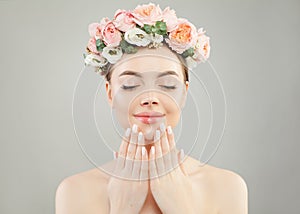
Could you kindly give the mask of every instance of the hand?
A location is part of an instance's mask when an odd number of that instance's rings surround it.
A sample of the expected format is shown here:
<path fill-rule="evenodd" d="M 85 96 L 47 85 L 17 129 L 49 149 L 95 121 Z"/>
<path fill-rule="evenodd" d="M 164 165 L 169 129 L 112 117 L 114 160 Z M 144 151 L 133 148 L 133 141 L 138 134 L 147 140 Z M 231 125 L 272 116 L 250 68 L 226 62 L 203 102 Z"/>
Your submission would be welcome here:
<path fill-rule="evenodd" d="M 108 193 L 110 202 L 111 212 L 109 213 L 131 213 L 129 214 L 137 213 L 141 210 L 146 198 L 148 191 L 148 156 L 145 147 L 140 145 L 142 145 L 144 141 L 144 138 L 142 133 L 137 134 L 137 127 L 135 124 L 130 135 L 130 129 L 128 128 L 126 132 L 125 137 L 122 141 L 118 154 L 116 166 L 114 171 L 114 175 L 118 175 L 118 178 L 112 175 L 108 184 Z M 130 142 L 128 145 L 128 141 Z"/>
<path fill-rule="evenodd" d="M 156 129 L 155 140 L 155 144 L 151 148 L 149 157 L 150 187 L 154 198 L 163 213 L 169 213 L 173 214 L 180 213 L 195 213 L 195 206 L 193 194 L 193 190 L 192 183 L 189 177 L 185 171 L 182 162 L 179 167 L 179 161 L 183 159 L 183 150 L 181 150 L 181 158 L 179 158 L 176 149 L 173 132 L 170 126 L 168 128 L 168 132 L 166 132 L 164 125 L 161 125 L 161 131 Z"/>

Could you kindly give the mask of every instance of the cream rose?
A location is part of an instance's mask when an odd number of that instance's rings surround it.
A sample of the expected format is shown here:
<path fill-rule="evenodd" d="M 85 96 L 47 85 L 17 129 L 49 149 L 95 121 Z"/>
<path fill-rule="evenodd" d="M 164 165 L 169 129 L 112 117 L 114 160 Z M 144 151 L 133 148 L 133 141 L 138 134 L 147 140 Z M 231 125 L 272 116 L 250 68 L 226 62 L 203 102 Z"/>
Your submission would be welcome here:
<path fill-rule="evenodd" d="M 195 68 L 197 65 L 198 64 L 197 61 L 194 61 L 196 60 L 189 56 L 185 58 L 185 61 L 188 68 L 191 69 Z"/>
<path fill-rule="evenodd" d="M 196 27 L 185 19 L 179 18 L 178 21 L 178 26 L 175 30 L 171 31 L 169 35 L 169 39 L 166 39 L 166 41 L 173 50 L 180 54 L 191 47 L 194 47 L 196 43 L 197 39 L 197 32 Z"/>
<path fill-rule="evenodd" d="M 107 64 L 108 61 L 104 58 L 102 56 L 95 54 L 91 53 L 86 56 L 84 62 L 85 60 L 86 65 L 88 65 L 96 67 L 102 67 Z"/>
<path fill-rule="evenodd" d="M 151 38 L 150 37 L 146 32 L 138 28 L 132 28 L 125 33 L 124 38 L 128 43 L 133 44 L 139 46 L 146 46 L 151 42 Z"/>
<path fill-rule="evenodd" d="M 122 56 L 123 55 L 122 50 L 120 47 L 104 47 L 103 51 L 102 52 L 102 56 L 106 58 L 111 64 L 115 64 Z"/>
<path fill-rule="evenodd" d="M 152 3 L 148 3 L 150 4 L 139 5 L 133 10 L 132 14 L 134 17 L 134 21 L 139 25 L 143 27 L 145 23 L 146 24 L 153 25 L 157 22 L 155 21 L 161 21 L 162 19 L 162 11 L 158 4 L 157 6 Z"/>

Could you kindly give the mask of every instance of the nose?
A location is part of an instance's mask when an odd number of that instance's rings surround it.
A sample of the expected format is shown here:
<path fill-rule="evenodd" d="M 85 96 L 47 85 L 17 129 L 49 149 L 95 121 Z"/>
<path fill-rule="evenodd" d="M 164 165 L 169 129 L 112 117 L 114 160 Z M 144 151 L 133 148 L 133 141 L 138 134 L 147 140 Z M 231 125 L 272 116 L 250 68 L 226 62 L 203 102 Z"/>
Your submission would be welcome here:
<path fill-rule="evenodd" d="M 140 106 L 147 106 L 158 105 L 159 103 L 158 99 L 154 97 L 149 97 L 142 99 L 140 104 L 142 105 Z"/>

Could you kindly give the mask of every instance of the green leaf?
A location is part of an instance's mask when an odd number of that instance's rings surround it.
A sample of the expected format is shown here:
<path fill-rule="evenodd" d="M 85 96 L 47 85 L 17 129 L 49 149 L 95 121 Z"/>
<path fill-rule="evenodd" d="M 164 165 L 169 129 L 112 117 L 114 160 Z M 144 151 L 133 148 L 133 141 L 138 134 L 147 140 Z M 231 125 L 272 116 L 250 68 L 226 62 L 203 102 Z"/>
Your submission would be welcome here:
<path fill-rule="evenodd" d="M 161 30 L 161 31 L 165 31 L 167 29 L 166 22 L 161 21 L 157 21 L 155 25 L 155 27 Z"/>
<path fill-rule="evenodd" d="M 124 39 L 122 39 L 120 43 L 120 46 L 124 51 L 127 47 L 128 45 L 129 47 L 129 43 Z"/>
<path fill-rule="evenodd" d="M 185 58 L 189 56 L 192 57 L 194 54 L 194 49 L 192 48 L 190 48 L 186 50 L 182 53 L 183 58 L 184 57 Z"/>
<path fill-rule="evenodd" d="M 152 26 L 151 31 L 152 33 L 156 33 L 160 30 L 154 26 Z"/>
<path fill-rule="evenodd" d="M 106 48 L 106 46 L 102 40 L 98 39 L 96 41 L 96 46 L 98 51 L 102 51 L 105 46 Z"/>
<path fill-rule="evenodd" d="M 155 26 L 154 26 L 156 30 L 155 29 L 155 33 L 162 35 L 166 35 L 167 33 L 167 27 L 165 22 L 161 21 L 157 21 L 155 24 Z"/>
<path fill-rule="evenodd" d="M 126 53 L 131 54 L 136 53 L 138 49 L 135 47 L 131 45 L 129 46 L 124 50 L 125 52 Z"/>
<path fill-rule="evenodd" d="M 151 34 L 152 26 L 151 25 L 145 24 L 144 23 L 144 27 L 143 27 L 145 32 L 149 34 L 150 32 Z"/>

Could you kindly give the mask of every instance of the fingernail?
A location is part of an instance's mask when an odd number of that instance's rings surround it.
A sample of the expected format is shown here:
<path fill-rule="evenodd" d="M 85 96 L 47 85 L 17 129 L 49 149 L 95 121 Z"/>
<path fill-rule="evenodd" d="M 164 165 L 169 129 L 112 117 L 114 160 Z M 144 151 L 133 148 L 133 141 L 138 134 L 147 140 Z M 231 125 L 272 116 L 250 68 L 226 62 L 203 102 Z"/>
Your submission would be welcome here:
<path fill-rule="evenodd" d="M 146 150 L 144 146 L 142 148 L 142 155 L 144 156 L 146 152 Z"/>
<path fill-rule="evenodd" d="M 137 133 L 137 125 L 135 123 L 132 128 L 132 131 L 135 133 Z"/>
<path fill-rule="evenodd" d="M 154 146 L 151 146 L 151 152 L 154 156 L 155 150 Z"/>
<path fill-rule="evenodd" d="M 116 159 L 117 157 L 116 158 L 116 153 L 117 152 L 113 151 L 113 158 Z"/>
<path fill-rule="evenodd" d="M 181 149 L 180 154 L 180 159 L 183 160 L 184 158 L 184 151 L 185 150 Z"/>
<path fill-rule="evenodd" d="M 160 138 L 160 131 L 158 130 L 156 130 L 155 135 L 155 141 L 158 141 Z"/>
<path fill-rule="evenodd" d="M 172 130 L 171 126 L 168 126 L 167 129 L 168 134 L 172 134 Z"/>
<path fill-rule="evenodd" d="M 128 137 L 129 137 L 130 133 L 130 128 L 127 128 L 126 133 L 125 131 L 125 136 Z"/>
<path fill-rule="evenodd" d="M 140 142 L 142 140 L 143 134 L 142 132 L 139 132 L 138 137 L 138 141 Z"/>
<path fill-rule="evenodd" d="M 165 125 L 166 124 L 162 123 L 160 125 L 160 129 L 163 133 L 165 130 Z"/>

